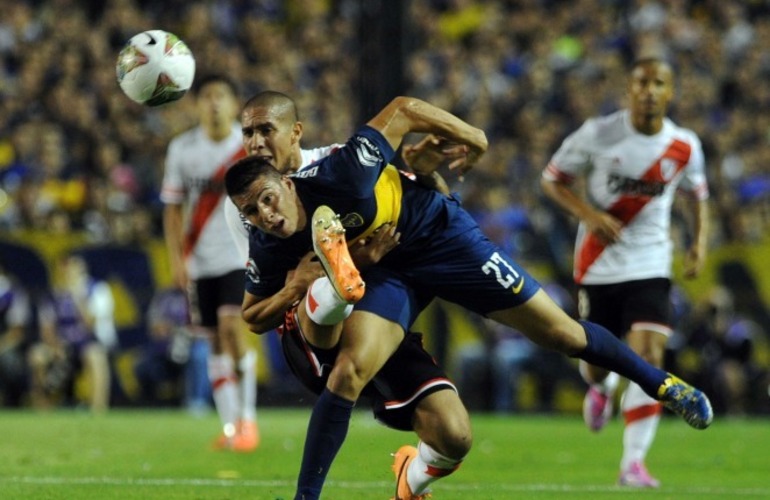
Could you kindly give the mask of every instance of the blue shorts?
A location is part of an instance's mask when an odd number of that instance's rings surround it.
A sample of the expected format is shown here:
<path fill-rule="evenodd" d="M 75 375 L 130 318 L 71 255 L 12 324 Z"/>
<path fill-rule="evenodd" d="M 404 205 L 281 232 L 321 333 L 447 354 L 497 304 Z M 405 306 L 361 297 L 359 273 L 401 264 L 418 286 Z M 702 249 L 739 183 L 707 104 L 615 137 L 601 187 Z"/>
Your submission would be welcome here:
<path fill-rule="evenodd" d="M 364 270 L 362 275 L 366 283 L 366 292 L 354 309 L 370 312 L 397 323 L 406 331 L 429 302 L 436 297 L 455 303 L 483 316 L 495 311 L 509 309 L 527 302 L 541 287 L 537 281 L 485 236 L 470 215 L 463 210 L 458 210 L 453 216 L 445 231 L 432 235 L 420 250 L 409 255 L 402 252 L 393 252 L 385 257 L 378 265 Z"/>

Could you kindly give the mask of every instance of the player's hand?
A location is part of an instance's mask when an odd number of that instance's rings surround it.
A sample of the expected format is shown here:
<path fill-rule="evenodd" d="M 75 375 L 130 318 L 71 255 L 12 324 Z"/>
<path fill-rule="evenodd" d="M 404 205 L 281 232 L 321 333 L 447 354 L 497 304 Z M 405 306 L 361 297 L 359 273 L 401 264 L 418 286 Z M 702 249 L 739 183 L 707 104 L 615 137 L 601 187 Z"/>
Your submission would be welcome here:
<path fill-rule="evenodd" d="M 189 290 L 190 283 L 189 276 L 185 267 L 183 263 L 179 263 L 176 265 L 172 265 L 172 277 L 174 285 L 179 289 L 187 293 Z"/>
<path fill-rule="evenodd" d="M 314 252 L 308 252 L 300 261 L 297 267 L 293 270 L 288 272 L 285 284 L 287 286 L 293 286 L 299 289 L 308 290 L 313 281 L 326 275 Z"/>
<path fill-rule="evenodd" d="M 402 157 L 405 162 L 413 171 L 419 175 L 428 175 L 435 171 L 442 165 L 447 164 L 451 168 L 457 162 L 465 162 L 469 148 L 467 146 L 451 142 L 444 138 L 429 134 L 416 144 L 412 145 L 404 145 L 402 152 Z"/>
<path fill-rule="evenodd" d="M 684 277 L 688 279 L 693 279 L 698 277 L 703 269 L 705 262 L 706 252 L 701 250 L 700 246 L 696 244 L 690 247 L 685 255 L 684 264 Z"/>
<path fill-rule="evenodd" d="M 462 181 L 464 175 L 474 167 L 484 153 L 484 151 L 467 145 L 456 145 L 455 151 L 457 151 L 455 159 L 448 165 L 449 170 L 456 173 L 459 179 Z"/>
<path fill-rule="evenodd" d="M 358 268 L 362 269 L 377 263 L 388 253 L 399 244 L 401 233 L 396 232 L 396 226 L 391 223 L 386 223 L 376 229 L 369 238 L 360 240 L 349 247 L 351 257 Z"/>
<path fill-rule="evenodd" d="M 619 239 L 623 226 L 620 220 L 608 213 L 600 211 L 594 211 L 590 216 L 584 220 L 588 230 L 599 238 L 603 242 L 607 244 L 616 243 Z"/>

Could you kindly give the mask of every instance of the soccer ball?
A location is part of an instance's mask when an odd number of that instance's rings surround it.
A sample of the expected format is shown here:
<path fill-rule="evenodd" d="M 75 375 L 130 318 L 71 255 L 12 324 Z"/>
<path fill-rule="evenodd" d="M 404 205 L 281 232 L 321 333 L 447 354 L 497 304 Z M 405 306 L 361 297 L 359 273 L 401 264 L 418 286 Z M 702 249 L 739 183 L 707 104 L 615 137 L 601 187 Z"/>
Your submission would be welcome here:
<path fill-rule="evenodd" d="M 195 59 L 186 44 L 174 34 L 161 30 L 148 30 L 133 36 L 119 53 L 116 66 L 117 80 L 124 93 L 133 101 L 148 106 L 159 106 L 180 99 L 191 87 L 195 72 Z"/>

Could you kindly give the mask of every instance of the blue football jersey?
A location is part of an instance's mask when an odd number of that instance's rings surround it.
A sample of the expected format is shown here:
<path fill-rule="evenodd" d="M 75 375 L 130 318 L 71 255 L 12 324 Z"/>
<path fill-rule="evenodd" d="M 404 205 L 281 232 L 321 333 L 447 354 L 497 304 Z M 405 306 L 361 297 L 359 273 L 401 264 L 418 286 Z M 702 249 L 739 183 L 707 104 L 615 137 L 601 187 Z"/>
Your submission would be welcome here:
<path fill-rule="evenodd" d="M 485 236 L 468 212 L 461 208 L 457 199 L 419 185 L 388 164 L 395 153 L 383 136 L 373 128 L 364 127 L 336 152 L 294 175 L 297 192 L 309 217 L 319 205 L 328 205 L 339 215 L 349 241 L 365 238 L 384 223 L 391 222 L 401 234 L 400 243 L 375 266 L 362 270 L 367 292 L 354 308 L 371 312 L 398 323 L 406 330 L 429 301 L 436 297 L 457 303 L 481 315 L 523 304 L 541 287 L 531 276 Z M 252 228 L 250 239 L 250 258 L 246 289 L 255 296 L 266 297 L 278 292 L 284 285 L 286 275 L 312 247 L 310 224 L 306 228 L 284 240 Z"/>
<path fill-rule="evenodd" d="M 450 213 L 459 206 L 456 202 L 433 190 L 425 188 L 401 173 L 389 163 L 395 153 L 382 134 L 366 125 L 341 148 L 303 170 L 292 175 L 300 199 L 309 218 L 318 206 L 327 205 L 340 215 L 348 241 L 364 238 L 386 222 L 394 223 L 401 234 L 400 244 L 388 256 L 388 260 L 398 259 L 401 255 L 418 251 L 434 231 L 445 226 Z M 305 229 L 285 239 L 266 234 L 255 228 L 250 229 L 250 255 L 246 290 L 257 296 L 268 296 L 274 294 L 284 285 L 286 273 L 295 267 L 303 256 L 313 249 L 309 224 Z"/>

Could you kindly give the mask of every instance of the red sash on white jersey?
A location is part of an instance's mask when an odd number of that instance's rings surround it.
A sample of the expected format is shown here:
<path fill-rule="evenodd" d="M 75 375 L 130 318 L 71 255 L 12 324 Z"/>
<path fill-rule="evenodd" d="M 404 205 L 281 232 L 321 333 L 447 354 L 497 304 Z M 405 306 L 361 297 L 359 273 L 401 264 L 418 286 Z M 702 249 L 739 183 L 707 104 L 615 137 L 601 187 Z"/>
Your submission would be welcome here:
<path fill-rule="evenodd" d="M 667 183 L 690 162 L 691 148 L 690 144 L 679 140 L 674 140 L 666 150 L 645 173 L 641 178 L 643 180 Z M 575 282 L 580 283 L 591 265 L 595 262 L 606 247 L 606 243 L 600 240 L 594 233 L 588 232 L 584 237 L 582 245 L 576 254 L 575 271 Z M 651 201 L 654 197 L 635 194 L 622 196 L 606 211 L 622 222 L 623 226 L 628 225 L 637 214 Z M 675 161 L 675 172 L 666 176 L 661 172 L 661 164 L 663 159 Z"/>
<path fill-rule="evenodd" d="M 211 216 L 224 193 L 224 189 L 215 189 L 213 190 L 204 190 L 201 194 L 196 205 L 193 208 L 189 228 L 185 238 L 183 250 L 185 259 L 189 256 L 199 239 L 205 225 Z M 237 152 L 222 164 L 218 168 L 212 176 L 210 180 L 213 186 L 222 185 L 224 182 L 224 176 L 230 166 L 247 155 L 245 149 L 240 148 Z"/>

